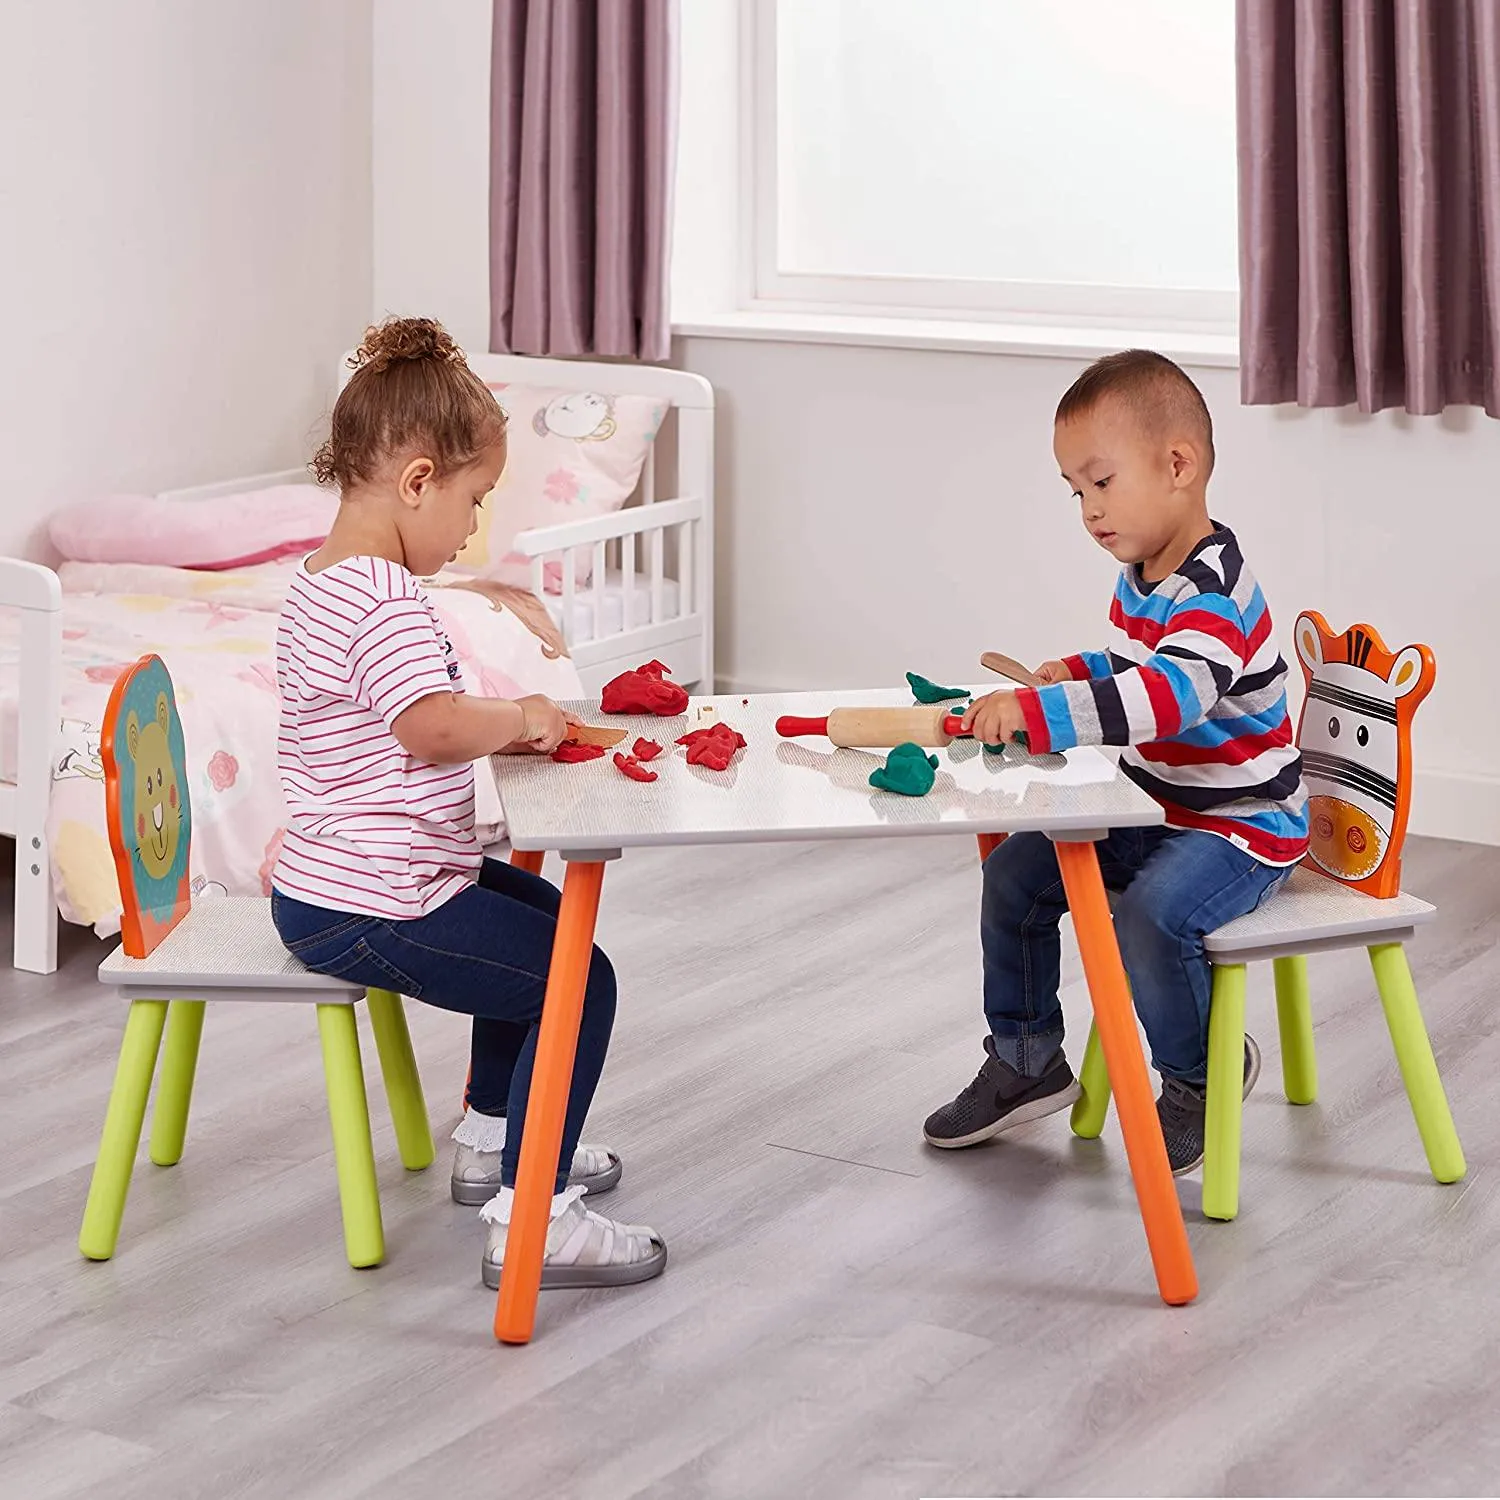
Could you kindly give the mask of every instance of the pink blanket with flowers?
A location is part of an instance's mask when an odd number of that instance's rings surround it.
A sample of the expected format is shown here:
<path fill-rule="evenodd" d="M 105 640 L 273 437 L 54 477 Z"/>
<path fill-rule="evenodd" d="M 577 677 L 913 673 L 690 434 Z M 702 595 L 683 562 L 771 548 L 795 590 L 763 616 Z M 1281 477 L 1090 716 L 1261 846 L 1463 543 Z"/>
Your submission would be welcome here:
<path fill-rule="evenodd" d="M 64 588 L 64 720 L 55 755 L 48 827 L 58 908 L 64 917 L 107 936 L 118 931 L 120 900 L 106 833 L 98 728 L 114 679 L 143 653 L 160 653 L 173 677 L 184 727 L 194 819 L 191 876 L 197 895 L 266 893 L 286 817 L 275 765 L 277 705 L 273 646 L 279 611 L 294 560 L 236 570 L 208 572 L 138 564 L 65 563 L 58 571 Z M 460 660 L 468 691 L 508 698 L 538 691 L 559 698 L 582 696 L 579 678 L 542 606 L 521 590 L 477 590 L 457 576 L 439 579 L 431 592 Z M 15 780 L 17 654 L 14 630 L 0 622 L 0 780 Z M 492 776 L 476 776 L 477 815 L 482 839 L 491 842 L 504 832 Z"/>

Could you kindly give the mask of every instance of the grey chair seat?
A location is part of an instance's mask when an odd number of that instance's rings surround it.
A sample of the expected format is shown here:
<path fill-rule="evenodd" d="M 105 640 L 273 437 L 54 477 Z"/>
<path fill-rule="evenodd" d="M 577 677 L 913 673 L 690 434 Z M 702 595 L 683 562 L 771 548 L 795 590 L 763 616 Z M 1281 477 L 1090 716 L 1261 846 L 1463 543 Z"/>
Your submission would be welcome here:
<path fill-rule="evenodd" d="M 169 991 L 203 992 L 200 998 L 339 1004 L 351 1004 L 364 997 L 365 987 L 313 973 L 286 951 L 272 922 L 270 900 L 254 897 L 228 897 L 197 900 L 181 923 L 144 959 L 130 958 L 119 947 L 99 966 L 100 981 L 118 987 L 125 999 L 171 998 Z"/>
<path fill-rule="evenodd" d="M 1280 890 L 1255 911 L 1229 923 L 1205 937 L 1205 949 L 1214 963 L 1236 963 L 1368 945 L 1374 942 L 1403 942 L 1415 927 L 1433 917 L 1436 907 L 1404 892 L 1391 899 L 1376 899 L 1303 866 L 1299 866 Z"/>

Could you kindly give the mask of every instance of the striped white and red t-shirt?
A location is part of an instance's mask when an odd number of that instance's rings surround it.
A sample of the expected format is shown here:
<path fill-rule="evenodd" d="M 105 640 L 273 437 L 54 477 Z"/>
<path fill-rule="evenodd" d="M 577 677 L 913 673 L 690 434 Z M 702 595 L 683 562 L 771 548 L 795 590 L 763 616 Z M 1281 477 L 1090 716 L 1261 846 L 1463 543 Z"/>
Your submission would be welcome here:
<path fill-rule="evenodd" d="M 281 700 L 278 751 L 280 781 L 291 816 L 272 881 L 281 894 L 324 908 L 395 919 L 422 917 L 476 880 L 483 856 L 475 835 L 474 776 L 472 764 L 436 765 L 410 757 L 390 731 L 401 712 L 431 694 L 464 691 L 456 657 L 427 595 L 407 569 L 384 559 L 359 555 L 314 574 L 299 566 L 281 615 L 277 639 L 277 671 Z"/>

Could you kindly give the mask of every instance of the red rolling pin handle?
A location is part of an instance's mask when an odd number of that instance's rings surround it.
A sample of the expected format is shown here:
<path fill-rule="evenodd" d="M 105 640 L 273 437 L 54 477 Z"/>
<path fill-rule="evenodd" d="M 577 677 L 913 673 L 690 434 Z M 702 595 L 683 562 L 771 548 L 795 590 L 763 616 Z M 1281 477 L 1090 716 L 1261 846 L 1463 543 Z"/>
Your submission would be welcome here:
<path fill-rule="evenodd" d="M 778 719 L 775 726 L 778 735 L 782 737 L 826 736 L 828 727 L 828 720 L 826 716 L 821 718 L 802 718 L 791 716 L 786 716 Z"/>
<path fill-rule="evenodd" d="M 942 727 L 944 733 L 957 737 L 963 734 L 963 715 L 948 714 L 944 718 Z"/>

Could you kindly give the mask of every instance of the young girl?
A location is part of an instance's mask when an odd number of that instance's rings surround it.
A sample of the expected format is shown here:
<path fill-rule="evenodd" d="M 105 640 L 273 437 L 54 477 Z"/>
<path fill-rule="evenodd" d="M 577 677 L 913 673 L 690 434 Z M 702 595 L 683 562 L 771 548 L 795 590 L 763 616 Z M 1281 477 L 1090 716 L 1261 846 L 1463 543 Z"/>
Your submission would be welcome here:
<path fill-rule="evenodd" d="M 451 1194 L 459 1203 L 478 1203 L 489 1231 L 481 1270 L 487 1285 L 498 1286 L 560 894 L 549 882 L 483 856 L 474 832 L 474 760 L 500 750 L 551 752 L 567 734 L 562 711 L 544 696 L 508 701 L 466 696 L 454 653 L 419 579 L 450 563 L 476 528 L 480 505 L 507 461 L 505 415 L 440 325 L 428 319 L 393 319 L 368 331 L 332 415 L 331 434 L 311 465 L 320 482 L 338 484 L 342 503 L 329 537 L 299 568 L 282 613 L 277 644 L 280 778 L 291 816 L 273 879 L 273 915 L 285 947 L 315 971 L 390 990 L 472 1016 L 470 1108 L 457 1130 Z M 615 1010 L 616 982 L 609 960 L 595 948 L 586 993 L 543 1270 L 543 1286 L 613 1285 L 648 1280 L 664 1269 L 667 1247 L 652 1230 L 613 1222 L 585 1208 L 582 1198 L 615 1186 L 622 1170 L 615 1154 L 578 1141 L 603 1066 Z"/>

